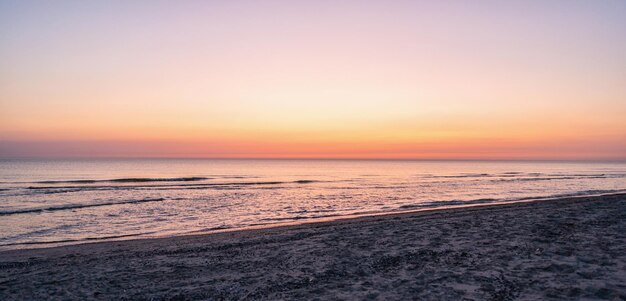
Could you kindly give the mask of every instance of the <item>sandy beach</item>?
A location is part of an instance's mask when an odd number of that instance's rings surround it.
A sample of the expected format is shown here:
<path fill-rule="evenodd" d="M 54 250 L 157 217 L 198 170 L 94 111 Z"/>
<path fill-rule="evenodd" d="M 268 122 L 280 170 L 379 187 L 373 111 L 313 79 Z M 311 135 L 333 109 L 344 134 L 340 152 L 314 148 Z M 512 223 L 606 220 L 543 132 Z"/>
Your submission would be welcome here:
<path fill-rule="evenodd" d="M 271 228 L 177 237 L 107 242 L 38 249 L 5 251 L 0 253 L 0 300 L 87 299 L 116 300 L 367 300 L 482 300 L 593 299 L 626 300 L 626 193 L 605 196 L 569 198 L 521 203 L 393 214 Z"/>

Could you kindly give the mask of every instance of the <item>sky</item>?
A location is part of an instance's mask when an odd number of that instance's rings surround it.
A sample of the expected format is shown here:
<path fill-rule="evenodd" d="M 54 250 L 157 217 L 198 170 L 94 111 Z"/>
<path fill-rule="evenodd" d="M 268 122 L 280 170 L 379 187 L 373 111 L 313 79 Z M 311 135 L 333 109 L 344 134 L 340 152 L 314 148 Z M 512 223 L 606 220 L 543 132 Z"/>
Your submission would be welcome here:
<path fill-rule="evenodd" d="M 0 157 L 184 157 L 458 159 L 626 160 L 626 1 L 535 0 L 519 1 L 327 1 L 242 1 L 0 1 Z"/>

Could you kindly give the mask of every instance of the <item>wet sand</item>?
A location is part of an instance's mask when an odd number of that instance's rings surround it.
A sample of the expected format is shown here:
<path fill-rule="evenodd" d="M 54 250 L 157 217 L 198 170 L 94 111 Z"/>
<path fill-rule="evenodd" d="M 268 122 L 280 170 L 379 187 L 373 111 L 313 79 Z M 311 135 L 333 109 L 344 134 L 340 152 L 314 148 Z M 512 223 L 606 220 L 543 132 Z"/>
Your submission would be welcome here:
<path fill-rule="evenodd" d="M 115 300 L 274 300 L 281 299 L 308 300 L 400 300 L 482 300 L 593 299 L 626 300 L 626 193 L 606 196 L 570 198 L 522 203 L 395 214 L 271 228 L 178 237 L 96 243 L 50 248 L 0 252 L 0 300 L 88 299 Z"/>

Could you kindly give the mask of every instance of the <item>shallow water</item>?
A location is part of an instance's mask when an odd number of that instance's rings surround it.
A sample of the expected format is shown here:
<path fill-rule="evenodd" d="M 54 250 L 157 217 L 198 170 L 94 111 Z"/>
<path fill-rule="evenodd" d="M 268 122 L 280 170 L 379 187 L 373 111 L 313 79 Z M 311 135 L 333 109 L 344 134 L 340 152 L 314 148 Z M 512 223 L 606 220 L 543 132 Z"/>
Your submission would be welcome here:
<path fill-rule="evenodd" d="M 328 217 L 380 212 L 573 195 L 587 195 L 626 191 L 626 163 L 502 162 L 464 161 L 378 161 L 356 160 L 226 160 L 192 159 L 103 159 L 95 160 L 0 160 L 0 249 L 86 241 L 182 234 Z"/>

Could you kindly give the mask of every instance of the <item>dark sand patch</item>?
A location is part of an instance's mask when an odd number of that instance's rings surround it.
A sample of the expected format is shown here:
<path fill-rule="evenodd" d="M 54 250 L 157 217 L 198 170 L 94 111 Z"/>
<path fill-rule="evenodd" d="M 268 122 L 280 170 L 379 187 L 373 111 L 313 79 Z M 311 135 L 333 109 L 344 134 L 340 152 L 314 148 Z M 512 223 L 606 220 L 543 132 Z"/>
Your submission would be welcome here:
<path fill-rule="evenodd" d="M 159 300 L 243 300 L 311 299 L 396 300 L 400 299 L 453 300 L 482 300 L 593 299 L 626 300 L 626 194 L 608 196 L 571 198 L 523 203 L 378 216 L 266 229 L 166 238 L 97 243 L 51 248 L 0 252 L 0 300 L 84 299 Z"/>

